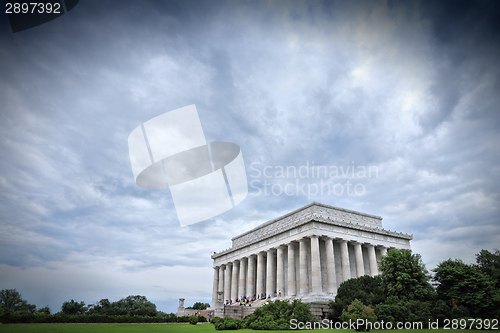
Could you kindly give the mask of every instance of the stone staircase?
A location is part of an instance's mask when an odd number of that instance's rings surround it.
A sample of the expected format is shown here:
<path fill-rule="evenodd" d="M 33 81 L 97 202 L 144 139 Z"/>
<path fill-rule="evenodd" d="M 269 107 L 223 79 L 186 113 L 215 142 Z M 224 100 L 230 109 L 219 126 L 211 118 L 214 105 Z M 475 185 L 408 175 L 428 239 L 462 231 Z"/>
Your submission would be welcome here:
<path fill-rule="evenodd" d="M 245 306 L 237 304 L 228 305 L 224 305 L 223 312 L 224 312 L 223 317 L 231 317 L 239 319 L 242 319 L 251 314 L 258 308 L 264 305 L 269 301 L 275 301 L 279 299 L 275 297 L 271 299 L 259 300 L 252 302 L 250 306 Z M 328 313 L 329 307 L 327 302 L 308 302 L 311 307 L 311 312 L 320 320 L 324 319 Z M 286 300 L 285 298 L 280 300 Z"/>
<path fill-rule="evenodd" d="M 269 300 L 268 298 L 264 300 L 257 300 L 251 303 L 251 306 L 249 306 L 250 303 L 245 306 L 237 304 L 228 305 L 224 305 L 224 317 L 228 317 L 227 316 L 239 319 L 242 319 L 247 316 L 251 314 L 258 308 L 266 304 Z M 277 300 L 276 296 L 275 298 L 269 299 L 273 301 Z"/>

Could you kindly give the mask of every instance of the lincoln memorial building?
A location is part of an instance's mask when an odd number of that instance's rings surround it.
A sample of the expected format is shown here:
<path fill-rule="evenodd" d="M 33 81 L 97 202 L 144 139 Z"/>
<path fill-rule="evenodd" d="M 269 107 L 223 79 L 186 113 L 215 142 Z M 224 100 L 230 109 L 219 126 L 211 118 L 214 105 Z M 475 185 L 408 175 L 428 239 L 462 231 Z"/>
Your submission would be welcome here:
<path fill-rule="evenodd" d="M 323 303 L 334 299 L 338 286 L 348 279 L 365 275 L 379 275 L 378 264 L 380 258 L 390 249 L 410 249 L 411 235 L 383 229 L 381 217 L 314 202 L 303 207 L 265 223 L 232 239 L 232 247 L 212 255 L 214 272 L 212 304 L 217 316 L 233 316 L 232 307 L 236 316 L 242 317 L 249 311 L 243 311 L 238 315 L 236 309 L 244 307 L 234 305 L 237 299 L 244 297 L 252 298 L 257 295 L 265 295 L 266 301 L 271 296 L 271 300 L 299 298 L 308 303 Z M 257 301 L 252 304 L 253 308 L 263 305 L 265 301 Z M 232 301 L 232 305 L 225 305 Z"/>

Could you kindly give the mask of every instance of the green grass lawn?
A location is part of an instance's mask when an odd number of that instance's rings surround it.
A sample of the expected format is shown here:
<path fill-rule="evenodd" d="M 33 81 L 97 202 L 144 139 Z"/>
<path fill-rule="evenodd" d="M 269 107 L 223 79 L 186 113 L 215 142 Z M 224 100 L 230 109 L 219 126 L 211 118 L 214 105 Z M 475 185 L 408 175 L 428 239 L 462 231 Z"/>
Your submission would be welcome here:
<path fill-rule="evenodd" d="M 104 333 L 114 333 L 165 332 L 181 333 L 188 332 L 215 332 L 214 326 L 210 324 L 200 324 L 196 325 L 184 324 L 4 324 L 0 326 L 0 332 L 13 333 L 30 333 L 71 332 L 81 332 Z"/>
<path fill-rule="evenodd" d="M 25 333 L 71 332 L 112 333 L 123 333 L 164 332 L 182 333 L 189 332 L 217 332 L 212 324 L 200 324 L 196 325 L 182 324 L 2 324 L 0 327 L 0 332 L 17 333 Z M 462 332 L 467 331 L 467 333 L 484 332 L 477 330 L 442 330 L 444 329 L 434 330 L 423 329 L 421 330 L 404 330 L 404 333 L 437 333 Z M 224 331 L 226 332 L 251 333 L 292 332 L 290 331 L 263 331 L 239 330 L 237 331 Z M 319 329 L 314 331 L 344 333 L 357 333 L 353 330 L 329 330 Z M 370 332 L 383 333 L 393 333 L 397 330 L 373 330 Z"/>

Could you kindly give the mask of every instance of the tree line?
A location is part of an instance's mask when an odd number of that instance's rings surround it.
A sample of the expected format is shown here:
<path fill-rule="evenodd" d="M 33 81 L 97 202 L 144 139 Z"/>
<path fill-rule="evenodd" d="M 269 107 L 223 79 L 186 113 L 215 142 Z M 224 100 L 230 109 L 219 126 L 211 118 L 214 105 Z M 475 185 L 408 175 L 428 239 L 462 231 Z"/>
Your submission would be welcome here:
<path fill-rule="evenodd" d="M 95 304 L 86 305 L 83 301 L 78 302 L 72 299 L 63 303 L 60 312 L 52 314 L 48 306 L 37 309 L 35 305 L 29 304 L 26 300 L 22 299 L 22 295 L 15 289 L 6 289 L 0 291 L 0 322 L 3 323 L 133 323 L 189 322 L 189 316 L 177 316 L 173 313 L 165 313 L 156 309 L 156 305 L 148 300 L 145 296 L 137 295 L 131 295 L 117 301 L 111 302 L 107 299 L 102 299 Z M 200 308 L 210 306 L 208 303 L 196 302 L 193 307 Z M 199 317 L 198 321 L 206 321 L 205 317 Z"/>
<path fill-rule="evenodd" d="M 467 319 L 471 318 L 496 319 L 500 318 L 500 251 L 491 252 L 483 250 L 476 254 L 476 264 L 465 264 L 462 260 L 450 259 L 442 262 L 433 270 L 434 277 L 428 272 L 419 255 L 405 249 L 388 251 L 381 259 L 380 266 L 381 275 L 373 277 L 367 276 L 347 280 L 339 286 L 335 300 L 331 302 L 328 318 L 334 322 L 361 319 L 372 321 L 397 322 L 422 322 L 437 321 L 442 325 L 446 319 Z M 28 304 L 15 289 L 0 290 L 0 322 L 7 323 L 13 322 L 68 323 L 78 322 L 91 323 L 95 322 L 138 323 L 163 322 L 189 322 L 189 317 L 178 317 L 173 313 L 167 314 L 157 310 L 155 305 L 144 296 L 130 296 L 115 302 L 103 299 L 95 304 L 86 306 L 83 302 L 70 301 L 63 304 L 60 312 L 52 315 L 48 307 L 37 309 L 35 305 Z M 307 304 L 297 303 L 278 302 L 258 309 L 251 315 L 241 321 L 225 318 L 212 320 L 217 330 L 226 329 L 250 328 L 257 329 L 284 329 L 286 321 L 300 313 L 300 317 L 314 320 Z M 209 304 L 198 302 L 192 308 L 205 309 Z M 202 322 L 205 317 L 198 317 Z"/>
<path fill-rule="evenodd" d="M 434 276 L 430 275 L 422 262 L 419 254 L 415 254 L 410 250 L 391 250 L 381 259 L 380 268 L 382 274 L 374 277 L 364 276 L 346 281 L 339 286 L 335 300 L 330 303 L 330 310 L 328 318 L 334 321 L 343 321 L 360 318 L 371 321 L 398 322 L 421 322 L 438 321 L 441 326 L 446 320 L 457 319 L 492 319 L 500 317 L 500 251 L 491 252 L 483 250 L 476 254 L 476 264 L 467 264 L 460 260 L 454 259 L 449 259 L 438 264 L 434 271 Z"/>

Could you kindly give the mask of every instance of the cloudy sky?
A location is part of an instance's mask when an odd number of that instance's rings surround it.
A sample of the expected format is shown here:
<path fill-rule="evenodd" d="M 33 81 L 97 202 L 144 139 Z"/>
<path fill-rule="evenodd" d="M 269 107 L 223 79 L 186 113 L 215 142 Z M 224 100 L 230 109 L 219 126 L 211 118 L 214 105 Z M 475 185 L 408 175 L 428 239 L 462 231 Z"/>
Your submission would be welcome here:
<path fill-rule="evenodd" d="M 6 14 L 0 18 L 0 289 L 15 288 L 31 303 L 59 312 L 62 302 L 73 299 L 90 304 L 105 298 L 115 301 L 128 295 L 145 295 L 163 311 L 175 313 L 180 296 L 190 305 L 197 301 L 211 302 L 212 276 L 210 253 L 231 247 L 231 238 L 264 222 L 314 201 L 382 216 L 384 228 L 413 234 L 412 249 L 421 255 L 429 270 L 450 257 L 472 262 L 479 250 L 500 248 L 499 194 L 500 182 L 500 4 L 496 1 L 323 1 L 81 1 L 74 9 L 57 19 L 28 30 L 12 33 Z M 128 152 L 128 136 L 138 125 L 162 113 L 192 104 L 196 105 L 207 141 L 230 141 L 241 146 L 249 185 L 249 196 L 237 207 L 211 219 L 181 228 L 169 190 L 145 190 L 135 185 Z M 281 174 L 281 168 L 313 171 L 313 166 L 328 169 L 328 174 Z"/>

